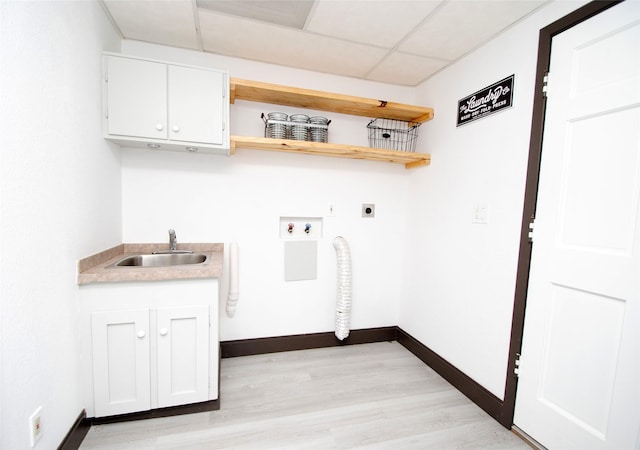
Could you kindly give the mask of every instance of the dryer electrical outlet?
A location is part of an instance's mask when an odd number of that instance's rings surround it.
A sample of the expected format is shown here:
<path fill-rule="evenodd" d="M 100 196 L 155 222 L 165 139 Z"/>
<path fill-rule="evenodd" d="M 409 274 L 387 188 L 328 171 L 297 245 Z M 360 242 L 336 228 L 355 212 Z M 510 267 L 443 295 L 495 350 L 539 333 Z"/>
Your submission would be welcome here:
<path fill-rule="evenodd" d="M 374 218 L 375 216 L 375 204 L 362 204 L 362 217 L 365 218 Z"/>

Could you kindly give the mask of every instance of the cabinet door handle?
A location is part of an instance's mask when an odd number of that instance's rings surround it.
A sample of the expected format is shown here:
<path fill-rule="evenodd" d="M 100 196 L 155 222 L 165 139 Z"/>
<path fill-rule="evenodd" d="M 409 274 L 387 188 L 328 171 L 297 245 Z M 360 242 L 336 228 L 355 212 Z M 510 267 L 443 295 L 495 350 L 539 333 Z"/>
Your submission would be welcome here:
<path fill-rule="evenodd" d="M 175 124 L 172 128 L 172 131 L 176 133 L 178 133 L 180 131 L 180 127 L 176 125 Z"/>
<path fill-rule="evenodd" d="M 145 336 L 145 331 L 143 330 L 139 330 L 137 333 L 138 338 L 144 338 Z"/>
<path fill-rule="evenodd" d="M 162 131 L 164 127 L 163 128 L 163 124 L 159 123 L 157 123 L 155 127 L 157 131 Z"/>
<path fill-rule="evenodd" d="M 166 328 L 161 328 L 160 331 L 160 335 L 163 336 L 164 336 L 168 334 L 168 329 Z"/>

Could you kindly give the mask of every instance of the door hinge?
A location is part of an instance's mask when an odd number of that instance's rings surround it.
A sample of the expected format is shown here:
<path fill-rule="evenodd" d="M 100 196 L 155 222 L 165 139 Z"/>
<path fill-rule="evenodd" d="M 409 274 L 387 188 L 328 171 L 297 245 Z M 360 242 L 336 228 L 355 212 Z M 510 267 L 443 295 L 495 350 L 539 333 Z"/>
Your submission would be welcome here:
<path fill-rule="evenodd" d="M 520 361 L 521 355 L 520 353 L 516 353 L 516 356 L 514 364 L 514 375 L 517 377 L 515 378 L 519 378 L 520 366 Z"/>
<path fill-rule="evenodd" d="M 530 221 L 528 227 L 529 231 L 528 232 L 528 242 L 531 243 L 533 242 L 534 236 L 535 222 L 535 218 L 533 215 L 530 219 Z"/>
<path fill-rule="evenodd" d="M 548 97 L 548 88 L 549 76 L 549 72 L 546 72 L 543 78 L 542 91 L 543 97 Z"/>

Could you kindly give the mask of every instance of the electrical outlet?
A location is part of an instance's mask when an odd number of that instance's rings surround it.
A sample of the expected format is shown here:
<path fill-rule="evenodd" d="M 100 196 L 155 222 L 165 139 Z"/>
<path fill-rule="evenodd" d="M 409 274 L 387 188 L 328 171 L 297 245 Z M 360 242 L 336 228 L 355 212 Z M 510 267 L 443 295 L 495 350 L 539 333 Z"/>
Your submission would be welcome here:
<path fill-rule="evenodd" d="M 42 436 L 43 431 L 42 426 L 42 422 L 41 418 L 42 412 L 42 408 L 40 405 L 29 418 L 29 424 L 30 440 L 31 448 L 34 448 Z"/>
<path fill-rule="evenodd" d="M 365 218 L 374 218 L 375 216 L 375 204 L 362 204 L 362 217 Z"/>

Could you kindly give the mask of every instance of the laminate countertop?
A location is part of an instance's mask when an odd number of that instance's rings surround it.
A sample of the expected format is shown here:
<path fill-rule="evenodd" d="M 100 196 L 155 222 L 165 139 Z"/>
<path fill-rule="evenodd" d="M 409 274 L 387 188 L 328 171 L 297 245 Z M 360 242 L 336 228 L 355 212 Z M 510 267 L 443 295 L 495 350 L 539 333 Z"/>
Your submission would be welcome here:
<path fill-rule="evenodd" d="M 132 266 L 108 267 L 126 256 L 141 254 L 150 254 L 156 251 L 168 251 L 168 243 L 156 244 L 152 243 L 140 244 L 130 244 L 124 243 L 79 260 L 77 264 L 77 284 L 128 281 L 148 281 L 207 278 L 220 278 L 222 274 L 222 267 L 224 248 L 224 243 L 182 243 L 177 245 L 177 250 L 190 250 L 196 253 L 206 254 L 208 258 L 205 263 L 198 264 L 152 267 L 138 267 Z"/>

